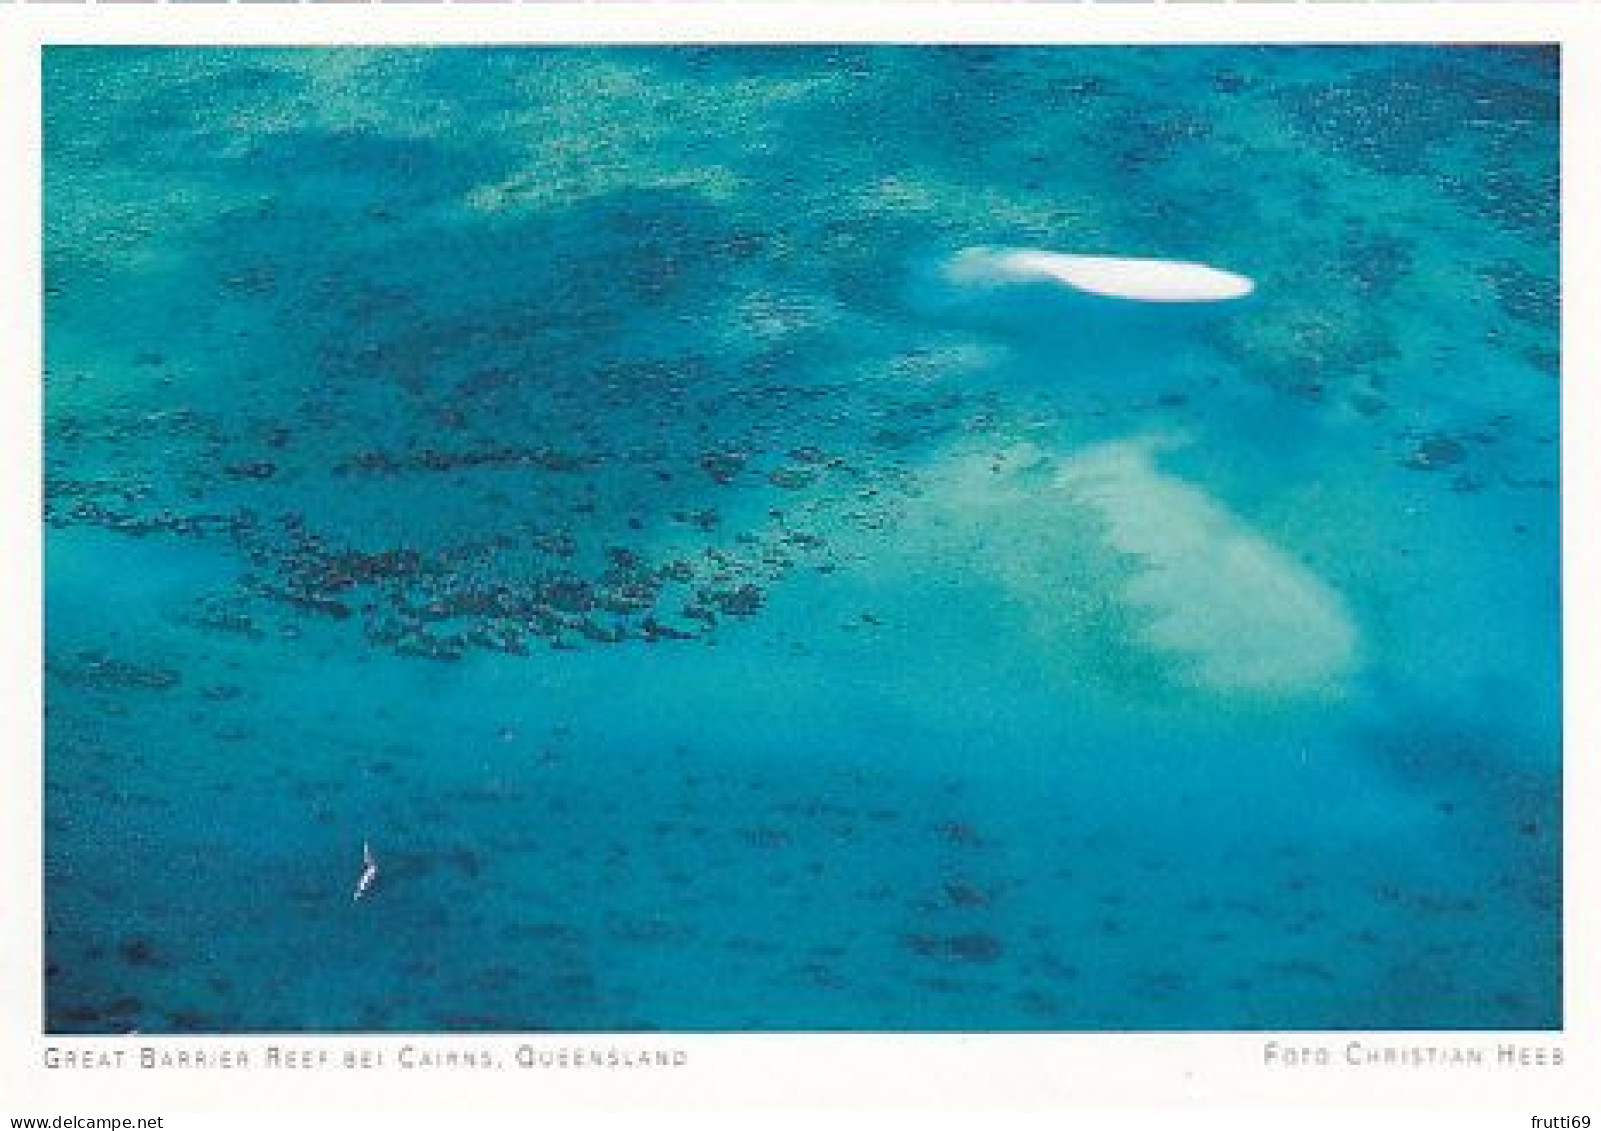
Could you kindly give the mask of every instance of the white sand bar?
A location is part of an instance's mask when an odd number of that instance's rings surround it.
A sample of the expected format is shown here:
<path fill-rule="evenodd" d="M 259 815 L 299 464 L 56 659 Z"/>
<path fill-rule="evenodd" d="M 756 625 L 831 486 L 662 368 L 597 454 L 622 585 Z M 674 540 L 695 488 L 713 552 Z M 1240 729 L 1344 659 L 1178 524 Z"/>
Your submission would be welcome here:
<path fill-rule="evenodd" d="M 1169 303 L 1214 302 L 1242 298 L 1254 290 L 1254 282 L 1246 276 L 1197 263 L 1160 259 L 1072 255 L 1039 250 L 975 247 L 958 252 L 947 265 L 947 276 L 956 283 L 983 285 L 1053 282 L 1087 293 L 1144 302 Z"/>
<path fill-rule="evenodd" d="M 1127 583 L 1122 598 L 1149 611 L 1153 619 L 1143 633 L 1148 646 L 1190 658 L 1200 682 L 1216 690 L 1279 693 L 1336 690 L 1358 663 L 1358 633 L 1341 597 L 1312 572 L 1201 489 L 1157 468 L 1151 443 L 1124 440 L 1088 449 L 1065 462 L 1057 482 L 1103 514 L 1111 546 L 1145 564 Z"/>

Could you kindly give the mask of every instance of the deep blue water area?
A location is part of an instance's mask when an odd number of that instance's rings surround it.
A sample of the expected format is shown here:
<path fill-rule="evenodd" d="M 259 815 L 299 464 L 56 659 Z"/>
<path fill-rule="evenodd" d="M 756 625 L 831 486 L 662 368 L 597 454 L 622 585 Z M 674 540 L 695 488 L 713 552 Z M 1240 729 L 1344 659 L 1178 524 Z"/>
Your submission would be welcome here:
<path fill-rule="evenodd" d="M 1540 48 L 55 49 L 45 51 L 46 1028 L 52 1032 L 810 1030 L 1540 1029 L 1562 1025 L 1557 55 Z M 1149 304 L 1038 280 L 970 284 L 951 268 L 974 248 L 1195 261 L 1250 277 L 1255 290 L 1235 301 Z M 366 843 L 379 873 L 354 899 Z"/>

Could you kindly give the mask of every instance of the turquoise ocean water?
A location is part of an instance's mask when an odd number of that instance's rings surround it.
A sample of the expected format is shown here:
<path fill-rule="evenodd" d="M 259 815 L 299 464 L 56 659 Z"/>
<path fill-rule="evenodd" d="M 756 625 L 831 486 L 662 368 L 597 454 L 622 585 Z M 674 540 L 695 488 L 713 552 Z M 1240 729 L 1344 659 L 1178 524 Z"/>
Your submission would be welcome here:
<path fill-rule="evenodd" d="M 48 49 L 45 56 L 46 468 L 45 1027 L 52 1031 L 1497 1029 L 1561 1025 L 1557 55 L 1540 48 Z M 1257 288 L 1238 302 L 1147 305 L 1039 284 L 971 285 L 947 269 L 970 247 L 1196 260 L 1250 276 Z M 352 898 L 366 842 L 380 870 L 368 894 Z"/>

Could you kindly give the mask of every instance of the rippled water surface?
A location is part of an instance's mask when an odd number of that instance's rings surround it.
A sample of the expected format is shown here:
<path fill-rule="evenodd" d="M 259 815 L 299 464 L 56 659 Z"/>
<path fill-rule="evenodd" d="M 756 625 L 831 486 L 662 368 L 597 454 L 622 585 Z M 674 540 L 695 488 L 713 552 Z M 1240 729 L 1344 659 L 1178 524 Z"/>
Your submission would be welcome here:
<path fill-rule="evenodd" d="M 46 1026 L 50 1031 L 1535 1028 L 1561 1025 L 1556 55 L 1501 48 L 52 50 L 46 51 Z M 1086 294 L 1044 279 L 974 280 L 950 268 L 974 248 L 1194 260 L 1251 278 L 1247 298 L 1155 304 Z M 366 842 L 379 872 L 354 900 Z"/>

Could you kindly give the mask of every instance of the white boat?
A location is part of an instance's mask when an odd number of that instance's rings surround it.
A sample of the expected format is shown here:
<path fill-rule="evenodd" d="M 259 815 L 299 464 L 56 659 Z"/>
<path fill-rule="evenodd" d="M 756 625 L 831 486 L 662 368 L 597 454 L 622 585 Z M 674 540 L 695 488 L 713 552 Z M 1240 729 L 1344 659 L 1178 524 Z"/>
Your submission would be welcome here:
<path fill-rule="evenodd" d="M 353 902 L 358 901 L 369 891 L 378 876 L 378 869 L 370 847 L 370 843 L 363 841 L 363 868 L 359 876 L 353 895 Z"/>

